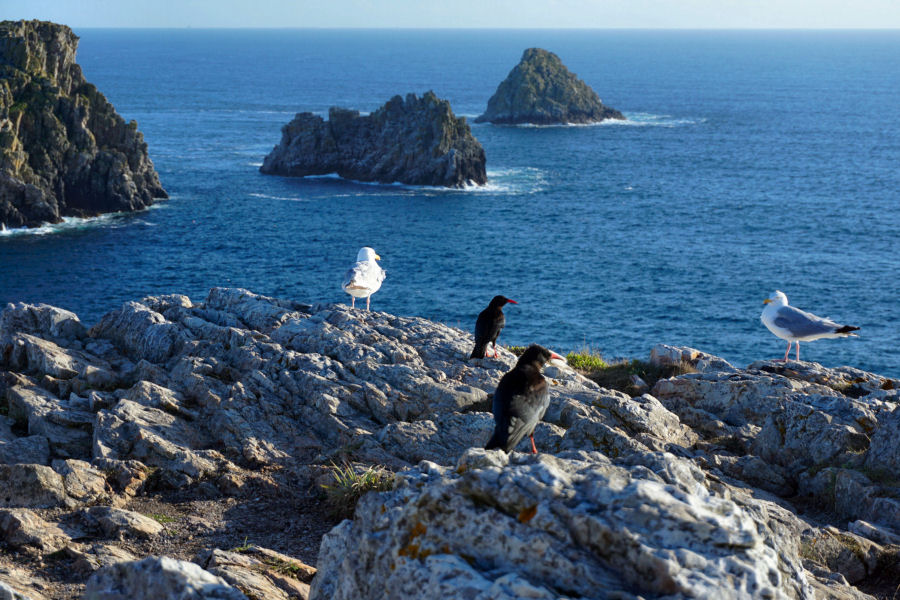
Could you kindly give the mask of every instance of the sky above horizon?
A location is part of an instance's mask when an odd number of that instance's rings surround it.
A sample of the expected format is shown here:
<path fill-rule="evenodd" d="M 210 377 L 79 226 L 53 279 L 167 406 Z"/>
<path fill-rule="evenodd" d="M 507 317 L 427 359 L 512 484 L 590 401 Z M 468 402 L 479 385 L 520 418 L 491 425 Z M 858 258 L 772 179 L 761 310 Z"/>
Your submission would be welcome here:
<path fill-rule="evenodd" d="M 900 29 L 900 0 L 684 0 L 441 0 L 256 0 L 158 0 L 154 2 L 131 0 L 0 0 L 0 19 L 41 19 L 65 24 L 75 28 L 104 27 L 152 27 L 303 28 L 685 28 L 689 29 L 772 28 L 859 28 Z"/>

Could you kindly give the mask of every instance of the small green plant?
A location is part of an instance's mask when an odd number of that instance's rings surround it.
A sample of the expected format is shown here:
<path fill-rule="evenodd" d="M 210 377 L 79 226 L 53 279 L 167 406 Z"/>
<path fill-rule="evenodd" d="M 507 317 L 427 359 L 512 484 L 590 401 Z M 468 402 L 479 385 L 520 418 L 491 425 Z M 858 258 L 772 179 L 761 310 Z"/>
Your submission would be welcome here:
<path fill-rule="evenodd" d="M 241 553 L 246 552 L 253 548 L 256 544 L 248 543 L 248 536 L 245 537 L 243 544 L 239 546 L 232 548 L 231 551 Z"/>
<path fill-rule="evenodd" d="M 507 350 L 508 350 L 516 356 L 521 356 L 524 352 L 526 348 L 526 346 L 520 346 L 510 345 L 512 346 L 507 346 Z"/>
<path fill-rule="evenodd" d="M 164 525 L 176 522 L 175 518 L 168 515 L 163 514 L 159 513 L 155 513 L 146 515 L 163 525 Z"/>
<path fill-rule="evenodd" d="M 358 472 L 349 462 L 342 465 L 332 464 L 332 471 L 333 483 L 322 485 L 325 495 L 326 502 L 333 516 L 337 518 L 352 518 L 358 500 L 366 493 L 372 491 L 387 491 L 393 488 L 395 478 L 393 473 L 381 467 L 368 467 L 364 470 Z"/>
<path fill-rule="evenodd" d="M 573 368 L 582 371 L 590 372 L 606 368 L 610 365 L 603 359 L 599 350 L 586 346 L 571 352 L 566 355 L 566 362 Z"/>

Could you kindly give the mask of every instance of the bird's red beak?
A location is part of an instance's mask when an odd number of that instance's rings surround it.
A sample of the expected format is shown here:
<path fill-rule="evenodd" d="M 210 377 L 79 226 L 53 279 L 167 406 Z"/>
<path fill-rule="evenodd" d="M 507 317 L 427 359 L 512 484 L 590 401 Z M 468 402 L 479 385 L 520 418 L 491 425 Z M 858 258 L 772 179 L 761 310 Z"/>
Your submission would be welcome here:
<path fill-rule="evenodd" d="M 507 303 L 518 304 L 515 300 L 507 299 Z"/>
<path fill-rule="evenodd" d="M 551 351 L 551 355 L 550 359 L 553 360 L 560 360 L 564 362 L 566 362 L 565 358 L 556 353 Z"/>

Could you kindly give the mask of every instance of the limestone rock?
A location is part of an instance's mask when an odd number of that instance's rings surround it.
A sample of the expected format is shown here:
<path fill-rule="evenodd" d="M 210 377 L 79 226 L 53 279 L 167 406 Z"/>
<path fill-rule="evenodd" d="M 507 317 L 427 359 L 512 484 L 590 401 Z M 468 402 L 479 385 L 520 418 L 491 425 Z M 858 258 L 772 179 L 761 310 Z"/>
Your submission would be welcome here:
<path fill-rule="evenodd" d="M 77 503 L 66 494 L 63 478 L 48 466 L 28 464 L 15 464 L 13 465 L 0 465 L 0 507 L 50 508 L 59 507 L 72 507 Z"/>
<path fill-rule="evenodd" d="M 182 600 L 247 600 L 246 596 L 238 590 L 230 586 L 222 579 L 211 574 L 195 564 L 166 557 L 149 557 L 139 561 L 120 562 L 104 567 L 95 573 L 88 579 L 83 597 L 86 600 L 156 600 L 163 598 Z"/>
<path fill-rule="evenodd" d="M 199 563 L 210 572 L 221 577 L 229 584 L 241 590 L 251 598 L 263 598 L 276 600 L 301 599 L 305 600 L 309 594 L 309 586 L 308 582 L 315 573 L 314 569 L 294 559 L 270 550 L 252 547 L 247 553 L 215 549 L 200 556 Z"/>
<path fill-rule="evenodd" d="M 330 109 L 328 122 L 311 113 L 300 113 L 282 129 L 282 141 L 266 156 L 260 169 L 261 173 L 294 176 L 319 175 L 333 173 L 352 180 L 457 187 L 471 184 L 484 185 L 487 181 L 484 149 L 472 135 L 465 118 L 456 118 L 448 101 L 441 100 L 429 91 L 420 98 L 410 93 L 404 98 L 396 96 L 370 115 L 361 116 L 359 112 L 335 107 Z"/>
<path fill-rule="evenodd" d="M 577 597 L 591 598 L 683 595 L 687 597 L 739 598 L 748 593 L 758 597 L 789 598 L 809 597 L 812 591 L 802 572 L 796 544 L 777 543 L 773 532 L 734 503 L 671 483 L 667 484 L 640 468 L 630 470 L 614 466 L 604 456 L 592 453 L 508 457 L 500 451 L 471 450 L 454 471 L 426 462 L 403 475 L 403 483 L 393 492 L 367 495 L 358 505 L 355 520 L 342 523 L 324 538 L 310 598 L 377 598 L 386 587 L 396 598 L 415 597 L 425 588 L 436 594 L 459 595 L 464 588 L 468 597 L 509 598 L 526 596 L 540 598 Z"/>
<path fill-rule="evenodd" d="M 528 48 L 519 63 L 499 86 L 488 102 L 487 110 L 475 122 L 489 122 L 497 124 L 512 124 L 529 123 L 538 125 L 599 122 L 608 119 L 626 119 L 619 111 L 603 105 L 596 92 L 567 69 L 557 55 L 539 48 Z"/>
<path fill-rule="evenodd" d="M 70 541 L 70 537 L 56 525 L 45 521 L 32 511 L 28 509 L 0 509 L 0 540 L 12 548 L 22 548 L 28 550 L 33 550 L 43 553 L 52 553 L 66 546 Z"/>
<path fill-rule="evenodd" d="M 132 562 L 138 559 L 133 554 L 124 549 L 112 544 L 97 543 L 89 546 L 69 545 L 66 549 L 66 554 L 74 560 L 74 568 L 82 574 L 89 575 L 102 568 L 121 562 Z"/>
<path fill-rule="evenodd" d="M 120 539 L 128 537 L 151 538 L 159 534 L 165 529 L 163 525 L 151 518 L 132 511 L 117 508 L 101 506 L 95 506 L 81 510 L 80 516 L 86 527 L 100 530 L 105 537 Z"/>
<path fill-rule="evenodd" d="M 96 87 L 86 81 L 75 58 L 78 39 L 67 26 L 41 21 L 1 21 L 0 26 L 0 193 L 0 227 L 37 226 L 44 222 L 57 223 L 65 216 L 89 217 L 106 212 L 131 211 L 146 208 L 157 198 L 167 197 L 147 153 L 147 147 L 135 121 L 126 123 Z"/>

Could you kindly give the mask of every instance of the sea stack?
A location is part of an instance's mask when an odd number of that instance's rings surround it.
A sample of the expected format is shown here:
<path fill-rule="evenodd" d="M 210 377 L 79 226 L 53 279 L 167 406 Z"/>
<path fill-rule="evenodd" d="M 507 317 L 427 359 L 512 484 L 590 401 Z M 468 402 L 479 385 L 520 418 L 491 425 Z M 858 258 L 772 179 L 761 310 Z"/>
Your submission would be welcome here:
<path fill-rule="evenodd" d="M 96 87 L 86 81 L 75 59 L 78 38 L 68 26 L 34 20 L 0 22 L 0 228 L 29 227 L 59 222 L 63 216 L 89 217 L 108 212 L 133 211 L 148 207 L 158 198 L 167 197 L 147 152 L 147 145 L 133 120 L 126 123 Z"/>
<path fill-rule="evenodd" d="M 282 140 L 266 157 L 260 169 L 261 173 L 300 177 L 335 173 L 344 178 L 360 181 L 453 187 L 475 184 L 482 185 L 487 182 L 485 154 L 481 145 L 473 135 L 465 118 L 454 116 L 448 101 L 440 99 L 430 90 L 419 99 L 415 94 L 408 94 L 405 99 L 398 95 L 370 115 L 361 116 L 359 111 L 331 107 L 328 121 L 308 112 L 300 113 L 282 129 Z"/>
<path fill-rule="evenodd" d="M 476 118 L 475 122 L 490 122 L 496 124 L 534 124 L 541 125 L 594 123 L 609 119 L 625 120 L 624 115 L 617 110 L 603 105 L 596 92 L 567 68 L 555 54 L 539 48 L 528 48 L 523 54 L 521 61 L 498 87 L 495 93 L 490 99 L 485 113 Z"/>

